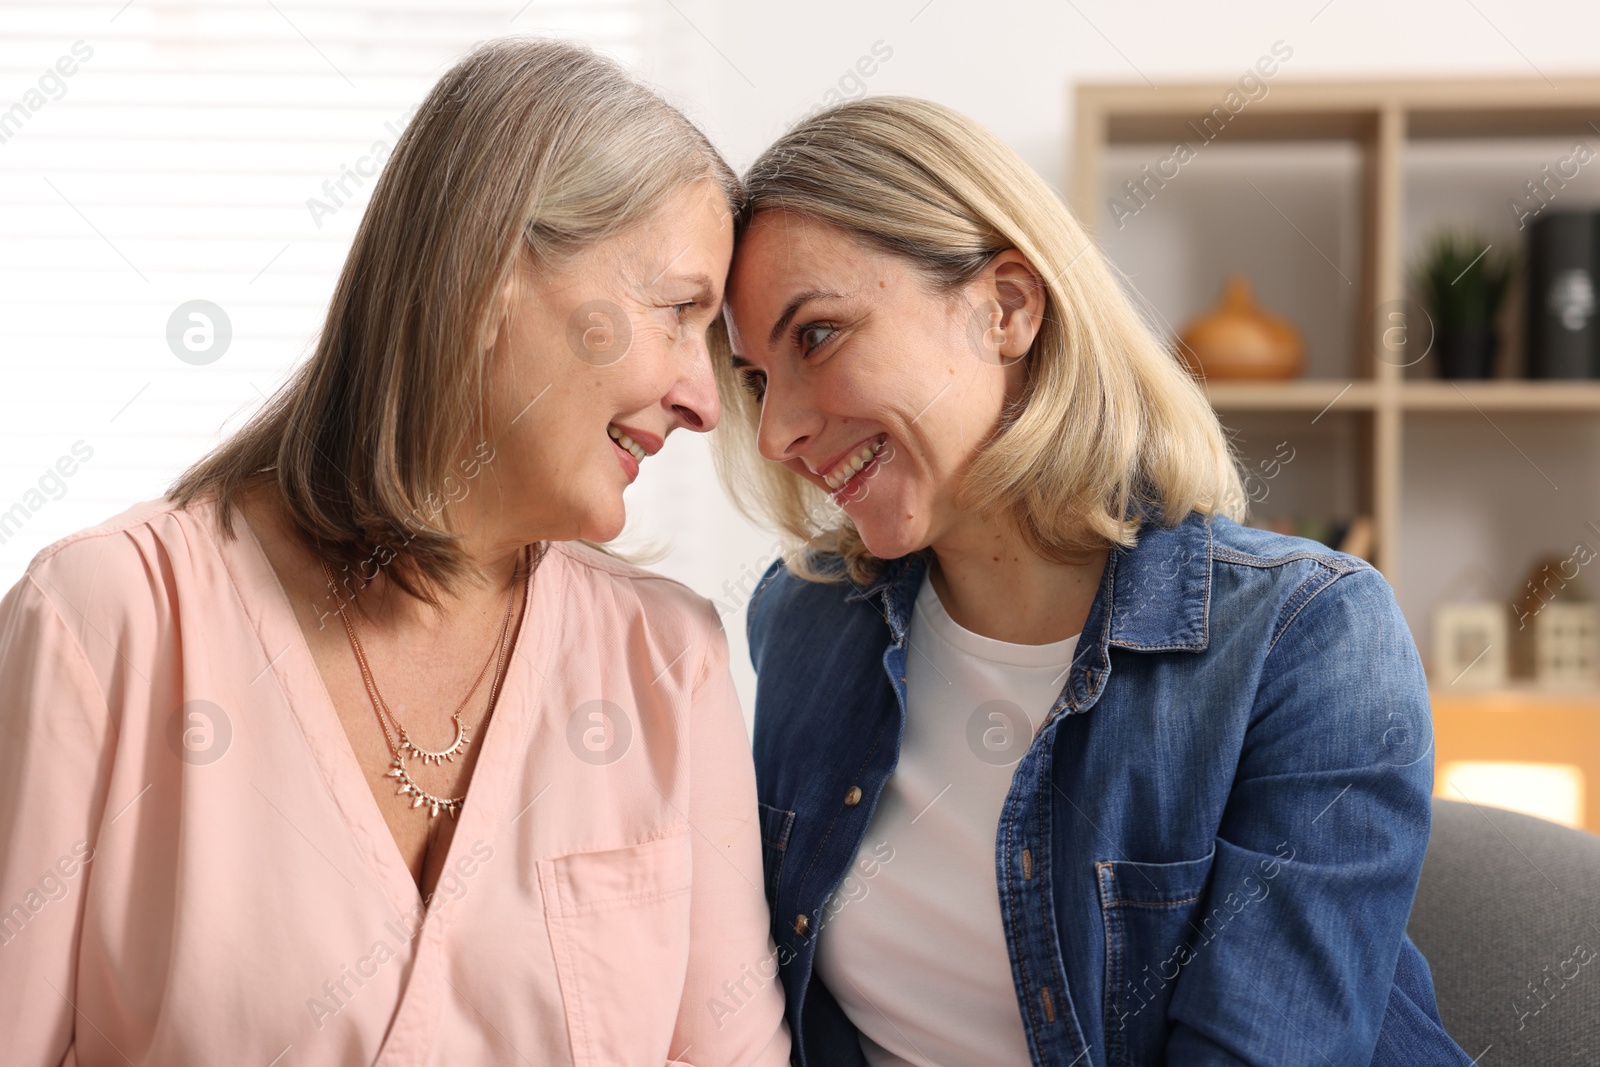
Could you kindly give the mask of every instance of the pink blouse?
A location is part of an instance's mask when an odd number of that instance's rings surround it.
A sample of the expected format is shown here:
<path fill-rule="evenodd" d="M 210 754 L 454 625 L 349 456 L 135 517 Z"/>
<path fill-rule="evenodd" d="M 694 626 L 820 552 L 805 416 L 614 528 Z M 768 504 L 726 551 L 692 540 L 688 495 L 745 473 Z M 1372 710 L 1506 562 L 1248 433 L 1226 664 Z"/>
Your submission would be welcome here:
<path fill-rule="evenodd" d="M 285 593 L 254 534 L 236 510 L 233 541 L 216 532 L 209 501 L 184 510 L 157 499 L 45 548 L 0 604 L 0 1057 L 7 1065 L 451 1065 L 784 1065 L 790 1047 L 764 895 L 752 763 L 719 620 L 710 603 L 682 585 L 573 542 L 555 542 L 529 581 L 525 619 L 434 897 L 426 908 L 353 752 Z"/>

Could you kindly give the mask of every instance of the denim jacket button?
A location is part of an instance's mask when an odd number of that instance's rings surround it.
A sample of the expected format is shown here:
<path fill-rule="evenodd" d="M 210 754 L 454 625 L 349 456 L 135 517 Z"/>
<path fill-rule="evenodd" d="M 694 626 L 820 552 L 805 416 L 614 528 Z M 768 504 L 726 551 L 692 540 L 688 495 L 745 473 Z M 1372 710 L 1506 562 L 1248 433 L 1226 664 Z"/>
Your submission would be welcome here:
<path fill-rule="evenodd" d="M 853 785 L 848 791 L 844 799 L 845 806 L 854 806 L 860 801 L 862 794 L 861 788 Z"/>
<path fill-rule="evenodd" d="M 807 915 L 803 914 L 798 914 L 795 919 L 793 927 L 797 935 L 802 937 L 806 936 L 809 930 L 809 919 Z"/>

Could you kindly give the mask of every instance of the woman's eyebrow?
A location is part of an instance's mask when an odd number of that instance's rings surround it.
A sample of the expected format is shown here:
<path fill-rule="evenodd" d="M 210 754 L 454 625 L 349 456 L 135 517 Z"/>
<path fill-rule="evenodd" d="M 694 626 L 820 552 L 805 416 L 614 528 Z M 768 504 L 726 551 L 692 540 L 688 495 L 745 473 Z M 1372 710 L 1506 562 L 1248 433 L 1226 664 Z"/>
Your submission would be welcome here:
<path fill-rule="evenodd" d="M 845 294 L 833 291 L 810 290 L 800 293 L 788 304 L 773 326 L 769 335 L 768 344 L 769 349 L 775 346 L 778 340 L 801 307 L 810 301 L 817 299 L 841 297 Z"/>
<path fill-rule="evenodd" d="M 715 283 L 709 275 L 699 272 L 691 274 L 665 278 L 666 283 L 674 286 L 681 285 L 694 287 L 695 300 L 707 304 L 713 303 L 717 295 Z M 665 272 L 650 283 L 653 286 L 662 284 Z"/>

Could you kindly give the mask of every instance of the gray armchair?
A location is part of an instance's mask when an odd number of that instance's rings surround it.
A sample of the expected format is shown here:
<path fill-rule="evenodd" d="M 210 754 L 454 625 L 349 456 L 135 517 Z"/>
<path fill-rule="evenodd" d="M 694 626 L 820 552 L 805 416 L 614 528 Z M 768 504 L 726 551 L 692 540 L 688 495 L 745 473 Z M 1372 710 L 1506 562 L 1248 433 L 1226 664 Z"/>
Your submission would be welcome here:
<path fill-rule="evenodd" d="M 1483 1067 L 1554 1067 L 1558 1065 L 1600 1066 L 1600 837 L 1511 811 L 1435 798 L 1433 808 L 1433 829 L 1407 931 L 1430 963 L 1441 1018 L 1449 1034 Z"/>

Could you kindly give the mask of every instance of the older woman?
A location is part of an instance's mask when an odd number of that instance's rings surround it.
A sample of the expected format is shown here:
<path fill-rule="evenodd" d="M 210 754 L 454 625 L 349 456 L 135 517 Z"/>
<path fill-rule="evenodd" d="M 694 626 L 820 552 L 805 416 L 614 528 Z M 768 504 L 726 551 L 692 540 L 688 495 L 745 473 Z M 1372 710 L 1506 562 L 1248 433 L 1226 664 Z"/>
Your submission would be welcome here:
<path fill-rule="evenodd" d="M 1429 830 L 1429 700 L 1419 659 L 1388 583 L 1364 561 L 1312 542 L 1243 527 L 1241 477 L 1205 397 L 1142 324 L 1102 258 L 1045 184 L 989 132 L 930 102 L 882 99 L 848 104 L 800 124 L 751 166 L 729 290 L 722 463 L 729 489 L 772 518 L 793 543 L 752 594 L 748 624 L 758 677 L 755 742 L 768 894 L 799 1063 L 821 1065 L 1466 1064 L 1439 1022 L 1426 965 L 1404 933 Z"/>
<path fill-rule="evenodd" d="M 0 607 L 0 1024 L 7 1064 L 765 1064 L 784 1064 L 790 1051 L 763 903 L 753 773 L 718 616 L 706 600 L 592 545 L 620 532 L 624 490 L 673 429 L 711 430 L 720 412 L 705 344 L 731 253 L 735 180 L 704 137 L 674 109 L 594 53 L 555 42 L 508 39 L 482 46 L 442 78 L 396 145 L 347 258 L 315 354 L 257 416 L 156 499 L 44 549 Z"/>

